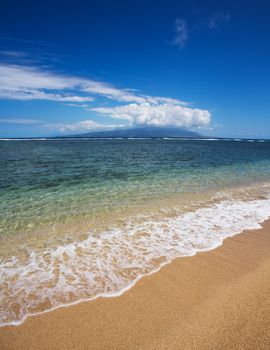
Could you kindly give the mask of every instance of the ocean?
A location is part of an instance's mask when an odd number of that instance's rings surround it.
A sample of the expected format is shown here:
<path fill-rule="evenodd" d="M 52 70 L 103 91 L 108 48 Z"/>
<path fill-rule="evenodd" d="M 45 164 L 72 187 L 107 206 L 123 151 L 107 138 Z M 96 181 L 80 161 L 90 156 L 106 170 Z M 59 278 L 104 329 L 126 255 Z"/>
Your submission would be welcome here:
<path fill-rule="evenodd" d="M 270 216 L 270 142 L 266 140 L 248 140 L 216 139 L 208 140 L 162 139 L 30 139 L 26 140 L 0 140 L 0 325 L 19 324 L 29 316 L 86 300 L 119 295 L 132 286 L 143 276 L 155 272 L 175 258 L 193 255 L 200 251 L 206 251 L 221 245 L 224 239 L 248 229 L 255 229 Z"/>

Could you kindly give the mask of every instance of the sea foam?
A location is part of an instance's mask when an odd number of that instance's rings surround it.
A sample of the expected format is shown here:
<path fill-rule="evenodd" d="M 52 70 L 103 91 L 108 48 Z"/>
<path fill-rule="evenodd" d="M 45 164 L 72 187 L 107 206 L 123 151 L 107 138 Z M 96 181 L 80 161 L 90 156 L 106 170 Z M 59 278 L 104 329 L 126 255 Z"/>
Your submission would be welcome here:
<path fill-rule="evenodd" d="M 155 272 L 163 265 L 178 257 L 191 256 L 200 251 L 206 251 L 221 245 L 224 239 L 248 229 L 260 229 L 260 224 L 270 216 L 270 199 L 249 201 L 233 201 L 227 200 L 198 210 L 173 217 L 167 217 L 157 221 L 141 217 L 129 221 L 122 227 L 116 227 L 107 232 L 96 235 L 90 233 L 86 240 L 58 247 L 54 249 L 30 251 L 22 260 L 17 257 L 1 262 L 0 267 L 0 325 L 19 324 L 28 316 L 76 303 L 81 301 L 94 299 L 101 296 L 108 297 L 121 294 L 143 276 Z"/>

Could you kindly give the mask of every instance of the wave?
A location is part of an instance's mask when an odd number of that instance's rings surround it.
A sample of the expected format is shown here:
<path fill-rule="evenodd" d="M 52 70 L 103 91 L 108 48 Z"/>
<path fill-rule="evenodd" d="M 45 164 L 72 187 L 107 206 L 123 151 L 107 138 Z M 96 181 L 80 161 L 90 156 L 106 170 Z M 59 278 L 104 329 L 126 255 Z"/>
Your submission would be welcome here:
<path fill-rule="evenodd" d="M 224 200 L 213 205 L 173 217 L 166 217 L 157 221 L 146 217 L 141 217 L 131 220 L 121 227 L 115 227 L 109 231 L 96 235 L 91 232 L 86 240 L 58 247 L 53 249 L 29 251 L 21 257 L 15 257 L 0 262 L 0 325 L 20 324 L 29 316 L 87 300 L 92 300 L 98 297 L 111 297 L 121 294 L 132 286 L 142 277 L 157 271 L 164 265 L 179 257 L 195 255 L 197 252 L 210 250 L 222 244 L 225 238 L 240 233 L 244 230 L 261 228 L 260 224 L 270 216 L 270 198 L 258 200 L 240 201 Z"/>
<path fill-rule="evenodd" d="M 0 141 L 47 141 L 51 139 L 45 138 L 0 138 Z"/>

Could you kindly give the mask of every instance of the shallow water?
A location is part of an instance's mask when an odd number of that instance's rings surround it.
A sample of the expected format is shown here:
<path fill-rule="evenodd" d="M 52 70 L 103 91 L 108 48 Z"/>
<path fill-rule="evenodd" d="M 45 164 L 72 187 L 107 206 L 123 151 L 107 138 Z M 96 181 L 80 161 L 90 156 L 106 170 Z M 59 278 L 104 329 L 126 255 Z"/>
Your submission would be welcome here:
<path fill-rule="evenodd" d="M 100 295 L 107 296 L 121 293 L 142 276 L 158 269 L 164 264 L 179 256 L 193 255 L 198 251 L 211 249 L 220 244 L 224 238 L 250 228 L 257 228 L 259 224 L 270 216 L 270 142 L 239 142 L 216 140 L 174 140 L 170 139 L 136 140 L 84 140 L 0 141 L 0 293 L 0 324 L 18 324 L 29 315 L 48 310 L 82 300 L 92 299 Z"/>

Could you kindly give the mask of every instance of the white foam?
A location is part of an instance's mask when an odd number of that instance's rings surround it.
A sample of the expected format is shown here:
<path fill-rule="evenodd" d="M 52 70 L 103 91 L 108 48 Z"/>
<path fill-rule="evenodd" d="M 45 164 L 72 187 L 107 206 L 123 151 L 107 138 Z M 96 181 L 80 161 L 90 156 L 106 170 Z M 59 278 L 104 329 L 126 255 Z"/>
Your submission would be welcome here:
<path fill-rule="evenodd" d="M 270 199 L 243 202 L 223 201 L 210 207 L 200 209 L 194 212 L 189 212 L 174 218 L 165 218 L 159 221 L 155 221 L 144 219 L 130 221 L 122 228 L 114 228 L 109 232 L 105 232 L 98 236 L 91 235 L 85 240 L 49 250 L 30 251 L 26 260 L 22 261 L 15 257 L 7 261 L 2 261 L 0 265 L 0 319 L 1 325 L 14 324 L 20 324 L 27 316 L 76 303 L 80 301 L 94 299 L 100 296 L 109 297 L 121 294 L 143 276 L 156 271 L 162 266 L 177 257 L 194 255 L 199 251 L 206 251 L 221 245 L 225 238 L 239 233 L 247 229 L 255 229 L 260 228 L 260 224 L 270 216 Z"/>
<path fill-rule="evenodd" d="M 45 138 L 0 138 L 0 141 L 46 141 L 49 139 Z"/>

